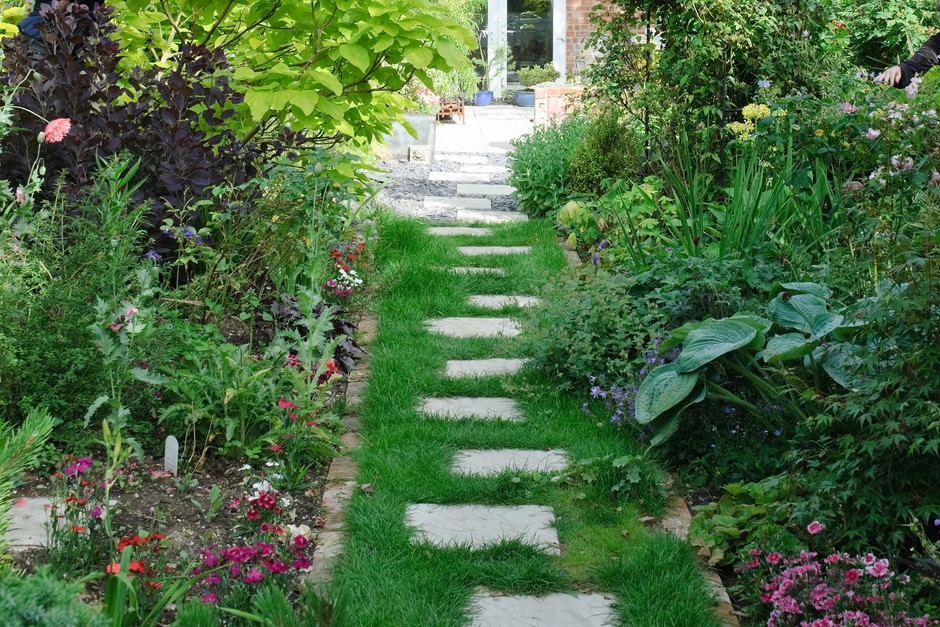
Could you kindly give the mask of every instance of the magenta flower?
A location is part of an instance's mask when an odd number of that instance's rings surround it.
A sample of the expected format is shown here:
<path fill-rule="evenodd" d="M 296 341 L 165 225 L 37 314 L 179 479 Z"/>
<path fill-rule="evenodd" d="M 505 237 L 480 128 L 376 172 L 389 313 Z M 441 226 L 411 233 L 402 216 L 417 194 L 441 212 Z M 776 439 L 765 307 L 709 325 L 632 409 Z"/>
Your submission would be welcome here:
<path fill-rule="evenodd" d="M 813 520 L 807 527 L 807 531 L 812 535 L 820 534 L 825 528 L 823 524 L 818 521 Z"/>
<path fill-rule="evenodd" d="M 866 138 L 872 140 L 877 139 L 881 135 L 881 131 L 873 128 L 869 128 L 865 134 Z"/>
<path fill-rule="evenodd" d="M 260 571 L 256 568 L 252 568 L 249 574 L 245 575 L 243 578 L 244 583 L 250 584 L 259 582 L 264 579 L 265 575 Z"/>
<path fill-rule="evenodd" d="M 215 605 L 218 600 L 216 594 L 211 592 L 209 592 L 202 596 L 202 604 L 210 604 Z"/>

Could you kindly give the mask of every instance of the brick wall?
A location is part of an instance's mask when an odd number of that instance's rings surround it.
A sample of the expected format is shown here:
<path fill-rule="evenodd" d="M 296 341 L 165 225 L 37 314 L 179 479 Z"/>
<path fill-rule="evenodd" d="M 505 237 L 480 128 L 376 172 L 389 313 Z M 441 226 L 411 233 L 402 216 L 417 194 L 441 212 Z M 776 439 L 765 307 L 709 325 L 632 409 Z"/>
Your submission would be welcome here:
<path fill-rule="evenodd" d="M 586 49 L 586 40 L 593 30 L 590 17 L 596 4 L 608 4 L 602 0 L 566 0 L 566 35 L 565 40 L 566 52 L 567 76 L 572 77 L 580 75 L 590 62 L 592 58 L 591 51 Z"/>

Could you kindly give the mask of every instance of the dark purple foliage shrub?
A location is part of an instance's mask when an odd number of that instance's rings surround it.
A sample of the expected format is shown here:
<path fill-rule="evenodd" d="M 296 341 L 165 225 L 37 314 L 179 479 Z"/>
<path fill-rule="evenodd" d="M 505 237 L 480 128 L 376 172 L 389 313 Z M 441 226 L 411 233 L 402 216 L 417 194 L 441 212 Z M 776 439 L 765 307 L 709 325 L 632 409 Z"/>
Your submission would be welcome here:
<path fill-rule="evenodd" d="M 68 195 L 78 196 L 89 183 L 99 159 L 127 150 L 141 160 L 140 175 L 146 178 L 138 192 L 141 201 L 150 202 L 152 235 L 160 236 L 156 228 L 171 210 L 191 224 L 201 225 L 191 206 L 208 188 L 224 182 L 238 186 L 257 175 L 259 160 L 284 151 L 287 142 L 242 142 L 227 125 L 244 96 L 232 88 L 224 71 L 229 67 L 222 50 L 212 53 L 205 48 L 185 45 L 179 52 L 177 65 L 170 71 L 136 69 L 126 74 L 119 69 L 120 49 L 111 20 L 112 7 L 98 5 L 93 11 L 82 5 L 55 0 L 42 11 L 45 19 L 44 45 L 21 37 L 4 40 L 2 83 L 22 86 L 16 95 L 16 132 L 10 133 L 0 145 L 0 172 L 12 182 L 24 180 L 39 148 L 36 139 L 48 119 L 71 118 L 73 128 L 63 142 L 43 147 L 48 190 L 59 184 Z M 155 248 L 162 253 L 173 246 L 169 242 Z"/>

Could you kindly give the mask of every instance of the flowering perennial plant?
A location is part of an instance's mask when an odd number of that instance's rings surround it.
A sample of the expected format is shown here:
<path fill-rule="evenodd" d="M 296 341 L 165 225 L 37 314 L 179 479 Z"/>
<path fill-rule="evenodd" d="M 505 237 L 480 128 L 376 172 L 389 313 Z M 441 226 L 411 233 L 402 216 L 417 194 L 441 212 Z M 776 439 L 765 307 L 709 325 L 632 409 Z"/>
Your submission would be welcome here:
<path fill-rule="evenodd" d="M 334 246 L 331 251 L 331 256 L 333 260 L 333 268 L 335 275 L 323 284 L 323 289 L 336 297 L 347 298 L 351 296 L 355 290 L 364 283 L 353 266 L 359 264 L 364 268 L 366 264 L 362 263 L 362 257 L 365 251 L 365 244 L 361 242 L 341 244 Z"/>
<path fill-rule="evenodd" d="M 59 468 L 51 477 L 52 493 L 48 531 L 48 545 L 51 556 L 50 563 L 60 567 L 67 562 L 70 570 L 91 571 L 106 555 L 108 542 L 103 519 L 106 511 L 103 480 L 103 465 L 89 457 L 78 457 L 66 456 Z"/>
<path fill-rule="evenodd" d="M 803 550 L 797 555 L 786 557 L 775 551 L 765 553 L 759 549 L 751 549 L 748 555 L 749 561 L 739 568 L 738 572 L 753 573 L 760 584 L 760 602 L 770 607 L 767 627 L 824 627 L 865 626 L 878 627 L 939 625 L 939 621 L 927 615 L 917 616 L 906 588 L 910 582 L 910 576 L 897 574 L 891 569 L 889 560 L 869 553 L 863 556 L 855 556 L 845 553 L 833 552 L 820 559 L 818 553 Z M 811 534 L 820 533 L 822 525 L 816 521 L 808 528 Z"/>

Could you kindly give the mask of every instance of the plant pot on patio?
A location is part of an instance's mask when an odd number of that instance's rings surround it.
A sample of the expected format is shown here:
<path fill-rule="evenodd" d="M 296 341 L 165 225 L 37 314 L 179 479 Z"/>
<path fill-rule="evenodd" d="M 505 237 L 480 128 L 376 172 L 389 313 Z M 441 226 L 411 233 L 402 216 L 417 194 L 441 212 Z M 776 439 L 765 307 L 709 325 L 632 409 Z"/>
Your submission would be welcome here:
<path fill-rule="evenodd" d="M 518 90 L 514 92 L 514 104 L 521 107 L 534 107 L 535 103 L 535 90 L 525 89 L 523 90 Z"/>
<path fill-rule="evenodd" d="M 493 91 L 479 91 L 475 93 L 473 100 L 473 104 L 476 106 L 488 106 L 492 103 L 494 95 Z"/>

